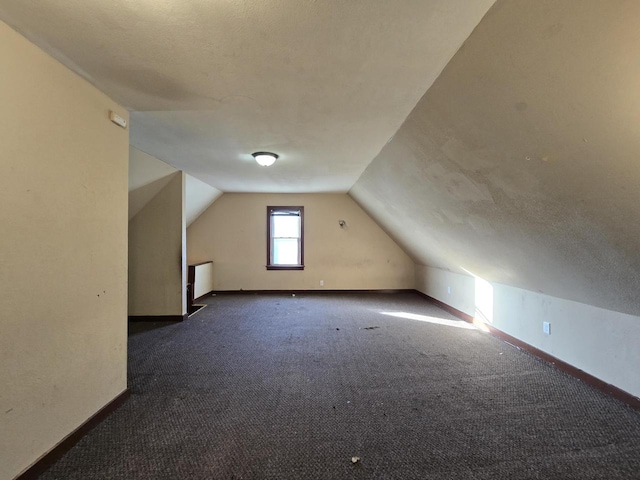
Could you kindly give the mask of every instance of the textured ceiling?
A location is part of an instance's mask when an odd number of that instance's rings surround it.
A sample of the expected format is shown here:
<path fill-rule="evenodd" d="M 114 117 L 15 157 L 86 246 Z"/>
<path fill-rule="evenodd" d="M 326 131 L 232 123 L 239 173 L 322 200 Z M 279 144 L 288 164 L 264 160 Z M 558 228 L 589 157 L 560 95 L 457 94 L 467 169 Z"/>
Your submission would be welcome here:
<path fill-rule="evenodd" d="M 3 0 L 0 4 L 1 18 L 131 110 L 131 145 L 197 177 L 222 191 L 293 192 L 347 191 L 396 130 L 495 0 L 321 0 L 217 0 L 109 0 Z M 268 169 L 257 166 L 249 154 L 260 149 L 279 152 L 281 159 Z"/>
<path fill-rule="evenodd" d="M 349 193 L 421 263 L 463 273 L 467 270 L 488 280 L 632 314 L 640 314 L 640 223 L 638 216 L 640 201 L 640 40 L 640 2 L 633 0 L 586 1 L 498 0 L 380 155 L 373 161 Z"/>

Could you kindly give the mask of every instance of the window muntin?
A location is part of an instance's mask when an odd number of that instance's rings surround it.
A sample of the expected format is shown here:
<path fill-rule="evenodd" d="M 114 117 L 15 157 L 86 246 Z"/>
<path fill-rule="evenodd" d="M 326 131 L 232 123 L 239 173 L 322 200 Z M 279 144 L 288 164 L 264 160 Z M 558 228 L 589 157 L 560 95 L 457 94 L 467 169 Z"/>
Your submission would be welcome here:
<path fill-rule="evenodd" d="M 269 206 L 267 210 L 267 269 L 275 269 L 288 270 L 295 269 L 300 270 L 304 268 L 304 225 L 303 218 L 304 208 L 300 206 L 293 207 Z"/>

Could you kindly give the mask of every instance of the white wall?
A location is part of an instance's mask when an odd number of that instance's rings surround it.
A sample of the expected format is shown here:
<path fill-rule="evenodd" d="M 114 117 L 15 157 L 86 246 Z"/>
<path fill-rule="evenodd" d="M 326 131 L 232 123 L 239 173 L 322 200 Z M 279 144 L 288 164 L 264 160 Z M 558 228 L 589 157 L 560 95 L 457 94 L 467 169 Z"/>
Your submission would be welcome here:
<path fill-rule="evenodd" d="M 189 227 L 187 236 L 189 263 L 214 260 L 214 285 L 216 290 L 371 289 L 393 289 L 414 288 L 414 263 L 376 223 L 347 194 L 247 194 L 225 193 Z M 266 271 L 266 209 L 268 205 L 304 206 L 304 271 Z M 338 221 L 346 220 L 346 228 L 340 228 Z M 324 280 L 324 286 L 320 286 L 320 280 Z"/>
<path fill-rule="evenodd" d="M 192 176 L 187 174 L 186 177 L 186 197 L 185 201 L 186 217 L 186 223 L 187 227 L 201 215 L 223 192 L 211 186 Z"/>
<path fill-rule="evenodd" d="M 126 389 L 127 301 L 127 190 L 128 132 L 110 122 L 107 114 L 111 109 L 128 119 L 127 111 L 0 22 L 0 103 L 2 111 L 0 118 L 0 226 L 0 304 L 3 310 L 0 325 L 0 478 L 9 479 L 19 474 L 100 409 Z"/>
<path fill-rule="evenodd" d="M 133 316 L 164 316 L 183 315 L 186 311 L 186 280 L 185 200 L 185 173 L 175 172 L 167 184 L 129 222 L 128 315 Z"/>
<path fill-rule="evenodd" d="M 496 328 L 633 395 L 640 396 L 640 372 L 637 367 L 640 363 L 640 317 L 633 316 L 500 284 L 487 282 L 481 278 L 453 273 L 435 268 L 418 265 L 416 269 L 416 289 L 474 317 L 487 321 Z M 551 335 L 543 334 L 542 321 L 551 322 Z"/>
<path fill-rule="evenodd" d="M 213 277 L 213 263 L 204 263 L 195 267 L 194 299 L 196 299 L 214 290 Z"/>

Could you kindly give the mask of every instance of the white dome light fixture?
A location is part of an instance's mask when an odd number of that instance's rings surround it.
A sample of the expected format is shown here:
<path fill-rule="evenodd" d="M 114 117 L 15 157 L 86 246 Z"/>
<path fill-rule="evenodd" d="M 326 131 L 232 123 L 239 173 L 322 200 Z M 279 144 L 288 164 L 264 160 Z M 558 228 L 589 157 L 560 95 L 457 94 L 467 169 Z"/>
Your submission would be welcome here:
<path fill-rule="evenodd" d="M 252 155 L 258 164 L 266 167 L 272 165 L 279 157 L 277 154 L 269 152 L 256 152 L 252 154 Z"/>

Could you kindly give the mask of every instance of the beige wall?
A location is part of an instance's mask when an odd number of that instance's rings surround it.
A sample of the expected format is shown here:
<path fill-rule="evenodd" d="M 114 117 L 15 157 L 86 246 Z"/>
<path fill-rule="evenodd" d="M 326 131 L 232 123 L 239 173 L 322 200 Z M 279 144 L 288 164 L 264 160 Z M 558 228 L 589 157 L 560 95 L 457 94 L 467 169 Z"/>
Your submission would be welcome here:
<path fill-rule="evenodd" d="M 129 221 L 161 190 L 167 185 L 171 178 L 171 175 L 177 172 L 177 169 L 158 159 L 130 146 L 129 152 Z"/>
<path fill-rule="evenodd" d="M 184 211 L 185 173 L 176 172 L 164 188 L 155 195 L 129 222 L 129 279 L 128 314 L 132 316 L 159 315 L 181 315 L 186 313 L 186 290 L 185 219 Z"/>
<path fill-rule="evenodd" d="M 640 376 L 635 366 L 640 365 L 640 318 L 633 316 L 500 284 L 487 282 L 481 278 L 453 273 L 435 268 L 418 265 L 416 269 L 416 285 L 418 290 L 446 303 L 476 318 L 483 319 L 498 329 L 628 392 L 640 397 Z M 542 325 L 545 321 L 551 323 L 551 335 L 544 335 Z"/>
<path fill-rule="evenodd" d="M 214 260 L 214 285 L 216 290 L 365 289 L 389 289 L 414 288 L 414 263 L 347 194 L 243 194 L 227 193 L 222 196 L 190 226 L 187 232 L 189 263 Z M 266 205 L 304 205 L 305 271 L 266 271 Z M 337 222 L 341 219 L 346 220 L 346 228 L 340 228 Z M 320 280 L 324 280 L 324 286 L 320 287 Z"/>
<path fill-rule="evenodd" d="M 0 479 L 11 479 L 26 468 L 126 388 L 127 181 L 128 132 L 111 123 L 107 112 L 112 109 L 128 119 L 124 109 L 0 22 L 0 102 L 2 113 L 0 120 L 0 226 L 0 304 L 3 310 L 0 325 Z"/>

